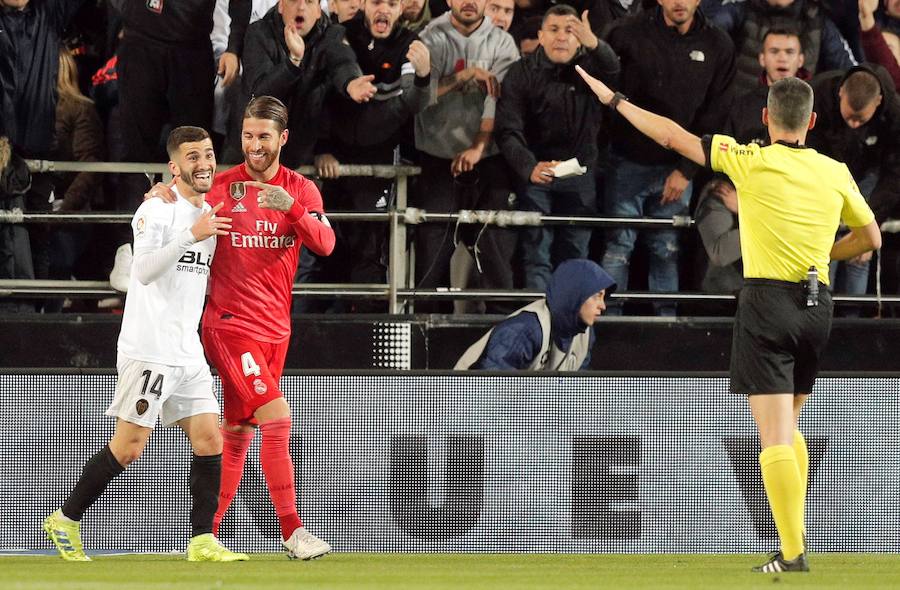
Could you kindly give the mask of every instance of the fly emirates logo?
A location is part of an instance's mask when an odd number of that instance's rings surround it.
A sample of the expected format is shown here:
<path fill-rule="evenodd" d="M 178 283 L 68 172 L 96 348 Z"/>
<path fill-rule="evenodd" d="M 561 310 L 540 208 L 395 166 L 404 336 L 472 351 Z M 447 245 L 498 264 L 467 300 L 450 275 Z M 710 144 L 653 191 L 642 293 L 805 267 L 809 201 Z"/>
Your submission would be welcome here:
<path fill-rule="evenodd" d="M 255 223 L 256 234 L 247 235 L 235 232 L 230 232 L 230 239 L 232 247 L 241 248 L 254 248 L 277 249 L 292 248 L 295 244 L 296 237 L 293 235 L 275 235 L 278 223 L 257 219 Z"/>

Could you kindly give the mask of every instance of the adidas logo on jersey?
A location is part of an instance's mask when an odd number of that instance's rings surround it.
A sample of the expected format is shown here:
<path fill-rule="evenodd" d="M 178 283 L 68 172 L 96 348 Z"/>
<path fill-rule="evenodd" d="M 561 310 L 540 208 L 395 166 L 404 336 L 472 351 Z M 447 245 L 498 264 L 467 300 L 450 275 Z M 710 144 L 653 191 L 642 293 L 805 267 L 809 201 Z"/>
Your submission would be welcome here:
<path fill-rule="evenodd" d="M 243 212 L 247 212 L 246 208 L 244 207 L 242 203 L 238 202 L 233 208 L 231 212 L 234 213 Z"/>

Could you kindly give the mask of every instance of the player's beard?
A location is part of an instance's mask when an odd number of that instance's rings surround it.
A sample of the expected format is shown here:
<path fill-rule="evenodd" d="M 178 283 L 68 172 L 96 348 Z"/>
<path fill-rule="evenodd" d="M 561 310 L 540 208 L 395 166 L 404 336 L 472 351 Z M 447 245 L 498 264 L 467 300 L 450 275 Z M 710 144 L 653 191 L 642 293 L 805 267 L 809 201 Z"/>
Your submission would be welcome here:
<path fill-rule="evenodd" d="M 193 191 L 199 194 L 203 194 L 208 193 L 211 189 L 214 176 L 214 170 L 209 170 L 209 180 L 200 180 L 194 177 L 195 172 L 188 175 L 183 173 L 179 175 L 182 181 L 189 185 Z"/>
<path fill-rule="evenodd" d="M 256 161 L 250 157 L 250 152 L 246 151 L 244 153 L 246 166 L 255 172 L 260 173 L 264 172 L 269 169 L 278 158 L 280 154 L 280 149 L 275 152 L 263 151 L 265 155 L 261 162 Z"/>

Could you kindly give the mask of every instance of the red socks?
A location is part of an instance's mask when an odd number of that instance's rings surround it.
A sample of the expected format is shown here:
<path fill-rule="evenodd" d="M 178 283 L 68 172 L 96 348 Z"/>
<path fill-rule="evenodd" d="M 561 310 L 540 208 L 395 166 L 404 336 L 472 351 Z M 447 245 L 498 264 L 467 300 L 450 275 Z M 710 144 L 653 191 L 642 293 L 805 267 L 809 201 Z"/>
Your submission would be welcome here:
<path fill-rule="evenodd" d="M 221 482 L 217 509 L 213 521 L 213 534 L 218 536 L 219 526 L 225 513 L 231 504 L 241 479 L 248 449 L 254 437 L 254 432 L 232 432 L 222 429 L 223 443 Z"/>
<path fill-rule="evenodd" d="M 291 422 L 290 416 L 261 424 L 259 428 L 262 436 L 260 451 L 260 461 L 268 487 L 271 500 L 279 519 L 283 538 L 288 539 L 295 529 L 302 526 L 296 507 L 296 497 L 294 483 L 294 468 L 289 449 Z M 224 489 L 224 467 L 223 469 L 223 493 Z"/>

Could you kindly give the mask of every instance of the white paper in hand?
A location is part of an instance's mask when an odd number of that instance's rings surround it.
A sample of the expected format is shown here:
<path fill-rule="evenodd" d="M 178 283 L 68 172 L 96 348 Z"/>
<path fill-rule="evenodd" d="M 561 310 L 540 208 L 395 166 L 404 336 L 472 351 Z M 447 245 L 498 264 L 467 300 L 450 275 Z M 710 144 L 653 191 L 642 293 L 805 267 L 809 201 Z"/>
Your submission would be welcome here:
<path fill-rule="evenodd" d="M 555 179 L 561 179 L 570 177 L 584 175 L 587 171 L 587 167 L 580 165 L 576 157 L 568 160 L 561 162 L 552 168 Z"/>

